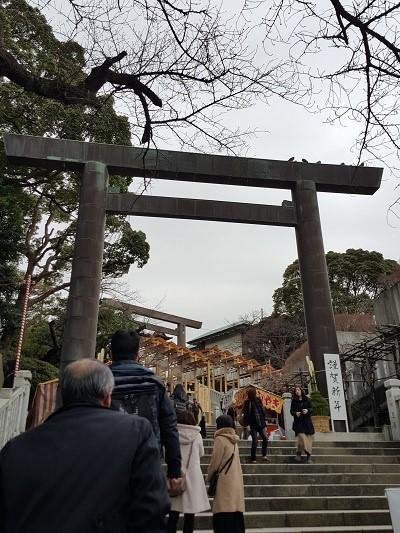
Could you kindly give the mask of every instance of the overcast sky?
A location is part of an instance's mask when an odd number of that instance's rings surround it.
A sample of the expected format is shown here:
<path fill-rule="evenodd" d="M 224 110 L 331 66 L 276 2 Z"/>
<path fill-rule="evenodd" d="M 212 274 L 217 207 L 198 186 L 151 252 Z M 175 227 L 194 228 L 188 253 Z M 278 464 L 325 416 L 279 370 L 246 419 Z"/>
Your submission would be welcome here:
<path fill-rule="evenodd" d="M 142 269 L 132 268 L 127 278 L 131 287 L 138 291 L 141 304 L 175 314 L 186 316 L 203 322 L 203 332 L 228 324 L 261 307 L 266 315 L 272 311 L 272 292 L 281 285 L 284 270 L 297 256 L 294 229 L 228 223 L 131 217 L 130 221 L 135 228 L 143 230 L 151 247 L 149 263 Z M 236 112 L 228 118 L 231 125 L 251 126 L 269 132 L 258 136 L 251 144 L 249 156 L 286 160 L 293 156 L 299 161 L 303 157 L 312 162 L 320 160 L 324 163 L 353 163 L 356 156 L 350 151 L 356 135 L 356 127 L 341 127 L 324 124 L 324 115 L 311 115 L 302 108 L 277 100 L 271 106 L 259 105 L 242 113 Z M 372 196 L 359 196 L 319 193 L 319 203 L 326 251 L 332 250 L 342 252 L 349 248 L 361 248 L 380 251 L 385 257 L 400 260 L 399 241 L 400 229 L 391 227 L 387 221 L 387 208 L 396 196 L 394 179 L 385 171 L 381 190 Z M 280 205 L 283 199 L 290 199 L 290 191 L 187 183 L 157 180 L 152 183 L 151 194 L 157 195 L 187 197 L 274 204 Z M 188 330 L 188 339 L 195 337 L 200 332 Z"/>

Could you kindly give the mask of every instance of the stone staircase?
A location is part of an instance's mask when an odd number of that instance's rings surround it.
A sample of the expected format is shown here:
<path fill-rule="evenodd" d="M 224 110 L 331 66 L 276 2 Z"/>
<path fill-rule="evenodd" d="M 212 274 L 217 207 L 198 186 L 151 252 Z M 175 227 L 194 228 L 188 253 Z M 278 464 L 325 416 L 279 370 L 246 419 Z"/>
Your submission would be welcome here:
<path fill-rule="evenodd" d="M 240 441 L 240 451 L 244 476 L 246 513 L 245 512 L 246 529 L 247 533 L 352 532 L 384 532 L 393 531 L 384 489 L 388 487 L 400 486 L 400 442 L 314 441 L 313 464 L 301 464 L 293 462 L 294 450 L 294 441 L 273 441 L 269 443 L 270 464 L 265 463 L 249 464 L 250 442 Z M 205 453 L 202 462 L 202 467 L 205 473 L 209 463 L 212 450 L 214 428 L 208 428 L 208 438 L 204 441 Z M 196 530 L 201 530 L 205 533 L 212 531 L 211 513 L 204 513 L 196 516 Z"/>

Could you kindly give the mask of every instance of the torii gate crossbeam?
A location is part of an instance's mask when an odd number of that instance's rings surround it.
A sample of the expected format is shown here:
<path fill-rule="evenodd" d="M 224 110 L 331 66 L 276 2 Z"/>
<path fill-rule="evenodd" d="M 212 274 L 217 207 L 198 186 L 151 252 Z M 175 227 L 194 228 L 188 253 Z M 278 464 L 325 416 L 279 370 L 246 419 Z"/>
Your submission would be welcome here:
<path fill-rule="evenodd" d="M 154 216 L 289 226 L 295 227 L 303 294 L 304 306 L 310 353 L 315 367 L 318 386 L 323 395 L 327 396 L 323 353 L 338 353 L 338 348 L 316 191 L 359 194 L 372 194 L 379 189 L 383 170 L 378 168 L 303 163 L 158 150 L 17 135 L 3 134 L 7 158 L 14 163 L 43 168 L 82 171 L 82 179 L 75 246 L 61 360 L 62 367 L 74 360 L 94 355 L 95 347 L 106 212 Z M 151 178 L 257 187 L 291 189 L 293 205 L 284 207 L 197 200 L 148 197 L 132 200 L 132 196 L 116 195 L 107 192 L 109 174 L 140 176 Z"/>
<path fill-rule="evenodd" d="M 175 324 L 177 326 L 175 330 L 167 327 L 153 324 L 140 323 L 142 325 L 151 330 L 171 334 L 177 337 L 177 344 L 181 346 L 186 346 L 186 327 L 198 329 L 202 328 L 202 322 L 160 311 L 155 309 L 151 309 L 109 298 L 105 298 L 102 302 L 110 307 L 124 311 L 133 314 Z"/>

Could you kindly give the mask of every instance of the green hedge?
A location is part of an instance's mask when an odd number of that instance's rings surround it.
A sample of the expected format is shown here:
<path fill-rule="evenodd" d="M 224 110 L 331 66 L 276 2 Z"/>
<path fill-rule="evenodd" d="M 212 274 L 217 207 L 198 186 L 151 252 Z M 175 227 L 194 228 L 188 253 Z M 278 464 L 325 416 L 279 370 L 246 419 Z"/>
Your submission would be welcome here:
<path fill-rule="evenodd" d="M 38 359 L 27 357 L 21 358 L 20 369 L 23 370 L 28 370 L 32 372 L 31 393 L 30 395 L 32 399 L 38 384 L 44 382 L 55 379 L 59 378 L 59 369 L 55 366 L 47 362 Z"/>
<path fill-rule="evenodd" d="M 318 390 L 311 392 L 310 397 L 313 409 L 312 414 L 316 416 L 330 416 L 329 402 L 324 398 Z"/>

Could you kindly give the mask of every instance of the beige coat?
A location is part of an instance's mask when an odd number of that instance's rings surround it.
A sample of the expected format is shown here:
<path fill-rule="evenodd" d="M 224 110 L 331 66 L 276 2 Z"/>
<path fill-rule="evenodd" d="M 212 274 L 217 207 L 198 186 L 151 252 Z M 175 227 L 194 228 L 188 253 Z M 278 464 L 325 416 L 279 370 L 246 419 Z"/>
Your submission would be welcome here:
<path fill-rule="evenodd" d="M 244 512 L 245 508 L 244 499 L 244 494 L 243 477 L 238 446 L 239 442 L 239 438 L 236 434 L 234 428 L 223 428 L 216 431 L 213 452 L 210 464 L 208 468 L 208 474 L 207 479 L 209 480 L 213 472 L 221 468 L 234 451 L 234 456 L 232 464 L 227 474 L 221 473 L 219 478 L 215 497 L 213 501 L 212 510 L 214 514 L 219 513 Z"/>

